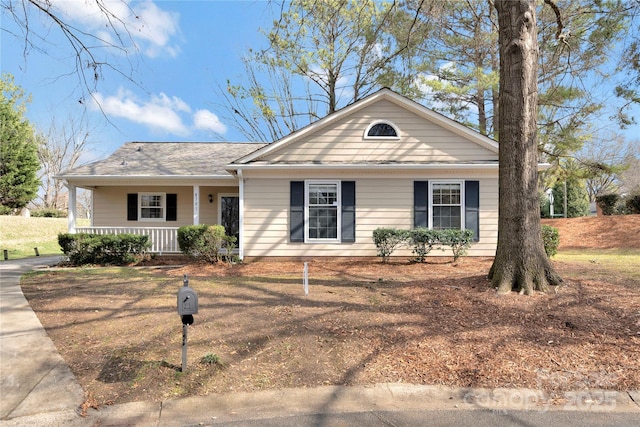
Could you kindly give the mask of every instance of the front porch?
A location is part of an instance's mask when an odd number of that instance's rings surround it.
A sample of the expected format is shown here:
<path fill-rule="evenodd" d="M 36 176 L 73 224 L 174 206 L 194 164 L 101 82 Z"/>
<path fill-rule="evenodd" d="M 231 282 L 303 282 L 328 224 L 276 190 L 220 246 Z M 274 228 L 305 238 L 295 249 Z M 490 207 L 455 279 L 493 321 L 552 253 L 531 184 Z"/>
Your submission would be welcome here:
<path fill-rule="evenodd" d="M 177 239 L 177 235 L 178 227 L 99 227 L 90 226 L 86 227 L 76 227 L 76 233 L 86 233 L 102 235 L 109 234 L 125 234 L 148 235 L 152 246 L 148 252 L 160 254 L 167 254 L 180 253 L 180 250 Z"/>

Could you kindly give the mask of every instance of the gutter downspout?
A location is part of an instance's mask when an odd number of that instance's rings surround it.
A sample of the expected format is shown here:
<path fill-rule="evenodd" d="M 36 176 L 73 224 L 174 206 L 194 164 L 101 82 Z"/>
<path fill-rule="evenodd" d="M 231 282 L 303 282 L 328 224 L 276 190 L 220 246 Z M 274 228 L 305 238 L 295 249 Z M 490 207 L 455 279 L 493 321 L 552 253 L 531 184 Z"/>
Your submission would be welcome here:
<path fill-rule="evenodd" d="M 239 181 L 239 234 L 238 243 L 239 259 L 242 261 L 244 258 L 244 201 L 244 182 L 243 173 L 242 169 L 237 169 L 237 174 Z"/>

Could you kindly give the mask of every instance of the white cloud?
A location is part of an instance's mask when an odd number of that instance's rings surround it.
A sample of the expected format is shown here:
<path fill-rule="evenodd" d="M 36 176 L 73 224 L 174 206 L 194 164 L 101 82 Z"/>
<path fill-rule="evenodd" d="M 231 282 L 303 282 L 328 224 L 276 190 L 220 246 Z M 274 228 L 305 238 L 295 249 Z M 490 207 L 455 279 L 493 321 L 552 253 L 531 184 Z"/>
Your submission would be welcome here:
<path fill-rule="evenodd" d="M 172 39 L 179 34 L 179 14 L 160 9 L 154 1 L 148 0 L 141 1 L 121 0 L 106 0 L 101 2 L 82 0 L 51 0 L 52 5 L 75 22 L 85 27 L 84 30 L 109 43 L 119 45 L 118 37 L 131 37 L 139 50 L 149 57 L 156 57 L 163 54 L 176 56 L 179 49 Z"/>
<path fill-rule="evenodd" d="M 111 116 L 123 118 L 136 123 L 142 124 L 153 130 L 164 132 L 181 136 L 188 136 L 189 130 L 178 113 L 180 111 L 185 111 L 186 104 L 180 99 L 175 97 L 171 98 L 162 93 L 158 96 L 154 96 L 146 102 L 142 102 L 135 98 L 132 93 L 126 91 L 120 90 L 116 96 L 105 96 L 100 93 L 93 94 L 97 105 L 107 116 Z"/>
<path fill-rule="evenodd" d="M 227 127 L 219 120 L 218 116 L 211 112 L 207 110 L 201 110 L 196 111 L 194 115 L 194 125 L 196 129 L 204 130 L 208 130 L 214 132 L 218 134 L 223 134 L 227 132 Z"/>
<path fill-rule="evenodd" d="M 140 100 L 132 92 L 121 89 L 114 95 L 108 96 L 95 92 L 94 97 L 95 102 L 93 106 L 95 110 L 100 110 L 109 117 L 119 117 L 145 126 L 157 133 L 166 133 L 182 137 L 188 137 L 195 130 L 201 130 L 212 131 L 222 136 L 228 129 L 215 114 L 207 110 L 199 109 L 193 114 L 190 106 L 181 98 L 164 94 L 153 95 L 147 100 Z M 190 121 L 194 124 L 192 128 L 184 123 Z"/>

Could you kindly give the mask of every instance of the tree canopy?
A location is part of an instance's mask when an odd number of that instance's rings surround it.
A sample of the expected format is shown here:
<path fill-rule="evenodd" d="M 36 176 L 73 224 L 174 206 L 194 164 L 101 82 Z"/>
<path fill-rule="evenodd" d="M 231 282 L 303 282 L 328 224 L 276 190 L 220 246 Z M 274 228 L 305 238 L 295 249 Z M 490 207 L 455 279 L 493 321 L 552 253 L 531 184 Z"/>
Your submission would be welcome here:
<path fill-rule="evenodd" d="M 14 209 L 21 209 L 36 197 L 40 183 L 37 177 L 37 173 L 40 166 L 38 159 L 36 140 L 32 126 L 24 117 L 27 100 L 23 90 L 14 84 L 13 77 L 6 73 L 0 80 L 1 93 L 0 106 L 0 205 Z"/>

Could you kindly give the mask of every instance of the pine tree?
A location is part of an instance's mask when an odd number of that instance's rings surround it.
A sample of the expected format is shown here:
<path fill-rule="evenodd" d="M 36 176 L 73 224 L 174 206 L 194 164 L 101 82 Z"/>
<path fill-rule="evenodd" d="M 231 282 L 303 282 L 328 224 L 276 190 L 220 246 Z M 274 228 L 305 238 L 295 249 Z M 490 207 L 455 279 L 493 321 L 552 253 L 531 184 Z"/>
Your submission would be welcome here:
<path fill-rule="evenodd" d="M 36 197 L 40 183 L 37 176 L 40 165 L 38 160 L 36 140 L 32 126 L 24 117 L 25 111 L 24 91 L 14 84 L 13 77 L 6 73 L 0 80 L 1 93 L 0 107 L 0 205 L 14 209 L 21 209 Z"/>

